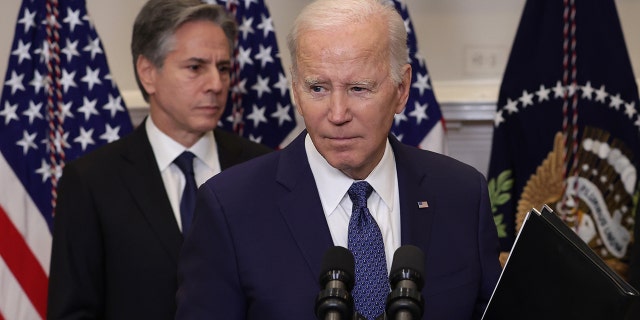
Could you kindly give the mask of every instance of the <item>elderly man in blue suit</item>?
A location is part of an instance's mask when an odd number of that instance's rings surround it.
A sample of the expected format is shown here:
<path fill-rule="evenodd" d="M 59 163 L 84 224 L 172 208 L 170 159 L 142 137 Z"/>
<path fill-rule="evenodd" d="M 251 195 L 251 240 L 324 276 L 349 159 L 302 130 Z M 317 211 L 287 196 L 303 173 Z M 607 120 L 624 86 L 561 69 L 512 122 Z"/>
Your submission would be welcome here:
<path fill-rule="evenodd" d="M 499 276 L 498 239 L 491 212 L 486 181 L 478 171 L 451 158 L 405 145 L 389 134 L 395 114 L 401 113 L 407 101 L 411 79 L 411 67 L 407 62 L 406 32 L 402 19 L 390 4 L 382 0 L 318 0 L 306 7 L 298 17 L 289 36 L 294 98 L 307 128 L 285 149 L 253 160 L 221 173 L 208 181 L 199 190 L 194 226 L 185 241 L 179 264 L 178 319 L 315 319 L 314 306 L 323 254 L 329 247 L 337 245 L 349 248 L 355 254 L 356 284 L 352 292 L 357 312 L 370 320 L 384 312 L 384 300 L 390 289 L 387 278 L 394 252 L 400 245 L 413 244 L 425 252 L 424 319 L 476 319 L 480 318 Z M 356 206 L 359 190 L 366 190 L 366 210 Z M 381 275 L 383 282 L 378 288 L 365 288 Z M 361 244 L 362 238 L 375 239 L 372 243 Z"/>

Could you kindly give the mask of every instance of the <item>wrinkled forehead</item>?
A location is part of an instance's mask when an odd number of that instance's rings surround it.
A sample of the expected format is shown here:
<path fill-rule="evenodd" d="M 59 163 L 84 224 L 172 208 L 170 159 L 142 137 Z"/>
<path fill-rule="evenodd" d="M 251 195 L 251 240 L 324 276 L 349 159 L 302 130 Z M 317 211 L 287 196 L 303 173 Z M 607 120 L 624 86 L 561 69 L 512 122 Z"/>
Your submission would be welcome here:
<path fill-rule="evenodd" d="M 305 30 L 301 36 L 297 47 L 295 60 L 300 63 L 308 59 L 315 59 L 319 60 L 332 59 L 342 59 L 340 60 L 359 59 L 388 60 L 390 55 L 389 48 L 389 39 L 386 34 L 383 26 L 375 21 L 371 20 L 345 25 L 339 25 L 318 29 L 311 29 Z"/>
<path fill-rule="evenodd" d="M 355 85 L 367 88 L 377 88 L 389 75 L 389 66 L 388 59 L 375 48 L 355 49 L 351 47 L 346 48 L 342 46 L 338 46 L 331 49 L 307 50 L 301 50 L 298 63 L 298 76 L 295 83 L 309 87 L 316 85 L 330 85 L 334 87 L 350 86 Z M 309 46 L 318 45 L 317 41 Z"/>

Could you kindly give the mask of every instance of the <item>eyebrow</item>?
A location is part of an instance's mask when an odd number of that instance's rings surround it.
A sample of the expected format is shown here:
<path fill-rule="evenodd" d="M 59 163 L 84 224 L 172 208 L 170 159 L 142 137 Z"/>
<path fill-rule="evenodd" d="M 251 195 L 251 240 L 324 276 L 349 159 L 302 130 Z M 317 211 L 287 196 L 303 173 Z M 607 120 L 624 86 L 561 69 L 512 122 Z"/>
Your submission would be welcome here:
<path fill-rule="evenodd" d="M 308 86 L 313 86 L 323 82 L 323 81 L 318 78 L 305 78 L 304 81 L 305 85 Z"/>
<path fill-rule="evenodd" d="M 372 87 L 376 85 L 377 83 L 377 81 L 369 79 L 367 80 L 362 80 L 351 82 L 350 85 L 355 85 L 368 87 Z"/>
<path fill-rule="evenodd" d="M 221 65 L 231 65 L 231 60 L 221 60 L 217 62 L 216 65 L 220 66 Z"/>
<path fill-rule="evenodd" d="M 210 63 L 210 60 L 202 58 L 195 57 L 191 57 L 186 60 L 187 62 L 192 63 L 205 64 Z"/>
<path fill-rule="evenodd" d="M 212 60 L 208 59 L 195 57 L 192 57 L 186 60 L 186 61 L 191 63 L 204 64 L 210 64 Z M 216 62 L 217 67 L 218 66 L 223 65 L 230 65 L 231 63 L 231 61 L 227 59 L 223 60 L 221 60 Z"/>
<path fill-rule="evenodd" d="M 367 80 L 359 80 L 347 83 L 349 84 L 347 85 L 368 86 L 375 86 L 377 83 L 377 81 L 369 79 L 365 79 Z M 327 82 L 318 78 L 308 78 L 304 80 L 305 85 L 310 86 L 318 85 L 319 84 Z"/>

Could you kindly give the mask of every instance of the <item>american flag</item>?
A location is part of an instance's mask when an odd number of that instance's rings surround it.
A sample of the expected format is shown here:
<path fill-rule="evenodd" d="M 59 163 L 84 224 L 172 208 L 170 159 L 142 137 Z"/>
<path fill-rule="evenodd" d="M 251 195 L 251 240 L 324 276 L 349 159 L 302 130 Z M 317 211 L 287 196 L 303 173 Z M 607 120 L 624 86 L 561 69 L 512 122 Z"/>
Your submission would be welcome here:
<path fill-rule="evenodd" d="M 399 140 L 406 144 L 441 153 L 446 152 L 445 141 L 445 123 L 439 105 L 436 100 L 424 57 L 419 54 L 415 32 L 409 15 L 407 6 L 404 0 L 393 0 L 394 4 L 404 20 L 406 29 L 408 33 L 409 61 L 412 66 L 412 81 L 409 99 L 403 113 L 396 115 L 392 132 Z"/>
<path fill-rule="evenodd" d="M 221 127 L 237 133 L 253 141 L 275 148 L 283 147 L 283 141 L 292 131 L 296 126 L 295 108 L 291 100 L 288 80 L 284 72 L 280 59 L 280 52 L 278 48 L 273 22 L 268 9 L 263 0 L 208 0 L 203 2 L 225 6 L 229 12 L 233 13 L 239 26 L 239 34 L 236 44 L 232 80 L 232 87 L 226 110 L 221 121 Z"/>
<path fill-rule="evenodd" d="M 118 138 L 132 130 L 132 124 L 125 105 L 111 76 L 100 40 L 87 13 L 84 0 L 23 0 L 20 8 L 0 103 L 0 219 L 0 319 L 36 319 L 45 317 L 53 214 L 56 201 L 56 186 L 65 163 Z"/>

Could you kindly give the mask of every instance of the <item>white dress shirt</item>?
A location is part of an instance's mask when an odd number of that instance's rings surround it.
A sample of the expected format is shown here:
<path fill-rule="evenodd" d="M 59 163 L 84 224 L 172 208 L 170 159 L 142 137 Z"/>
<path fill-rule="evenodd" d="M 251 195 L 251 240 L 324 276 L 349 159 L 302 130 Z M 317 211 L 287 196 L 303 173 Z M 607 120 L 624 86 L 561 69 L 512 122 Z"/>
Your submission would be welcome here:
<path fill-rule="evenodd" d="M 317 150 L 311 139 L 307 134 L 305 141 L 305 149 L 316 184 L 334 245 L 342 246 L 348 249 L 348 227 L 352 210 L 352 202 L 347 192 L 354 180 L 344 174 L 340 170 L 333 168 Z M 387 142 L 384 154 L 380 162 L 365 180 L 372 186 L 374 190 L 366 203 L 369 210 L 379 227 L 383 238 L 388 271 L 390 270 L 394 252 L 400 245 L 400 210 L 397 175 L 394 154 L 389 142 Z"/>
<path fill-rule="evenodd" d="M 176 220 L 181 231 L 182 225 L 180 211 L 180 201 L 185 185 L 186 180 L 184 175 L 178 166 L 172 162 L 180 155 L 187 150 L 195 154 L 194 163 L 194 167 L 195 179 L 198 187 L 210 178 L 221 171 L 217 149 L 217 145 L 214 137 L 213 130 L 208 132 L 196 142 L 193 146 L 188 149 L 183 146 L 158 129 L 149 115 L 146 122 L 145 128 L 158 165 L 169 200 Z"/>

